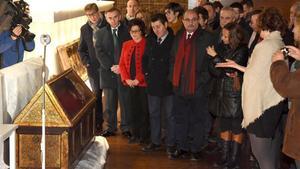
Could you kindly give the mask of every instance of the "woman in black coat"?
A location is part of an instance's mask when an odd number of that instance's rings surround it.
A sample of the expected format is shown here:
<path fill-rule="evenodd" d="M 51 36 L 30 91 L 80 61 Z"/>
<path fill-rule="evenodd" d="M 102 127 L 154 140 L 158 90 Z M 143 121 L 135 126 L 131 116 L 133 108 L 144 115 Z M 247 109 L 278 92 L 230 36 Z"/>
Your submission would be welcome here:
<path fill-rule="evenodd" d="M 233 60 L 241 65 L 246 65 L 248 58 L 248 49 L 244 43 L 244 36 L 243 31 L 236 23 L 230 23 L 225 25 L 222 31 L 222 40 L 224 46 L 222 51 L 217 51 L 212 47 L 207 47 L 207 53 L 213 58 L 210 67 L 210 72 L 214 78 L 209 102 L 210 112 L 214 114 L 218 118 L 219 124 L 220 136 L 223 142 L 223 147 L 222 145 L 223 152 L 221 160 L 215 163 L 215 167 L 234 168 L 239 168 L 238 163 L 238 158 L 243 138 L 241 122 L 242 122 L 241 93 L 242 73 L 229 68 L 230 69 L 220 68 L 215 68 L 215 63 L 223 62 L 227 59 Z"/>

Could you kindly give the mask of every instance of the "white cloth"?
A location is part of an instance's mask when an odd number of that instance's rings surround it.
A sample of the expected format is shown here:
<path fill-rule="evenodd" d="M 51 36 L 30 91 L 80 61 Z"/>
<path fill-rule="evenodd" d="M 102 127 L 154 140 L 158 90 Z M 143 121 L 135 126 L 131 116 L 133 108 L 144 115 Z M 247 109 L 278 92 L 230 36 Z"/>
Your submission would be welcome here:
<path fill-rule="evenodd" d="M 75 168 L 76 169 L 103 169 L 106 162 L 107 152 L 109 148 L 108 142 L 107 141 L 104 137 L 98 136 L 95 139 L 95 140 L 87 151 L 81 159 Z"/>
<path fill-rule="evenodd" d="M 11 123 L 12 121 L 18 114 L 26 105 L 41 86 L 42 84 L 42 58 L 38 57 L 36 58 L 32 58 L 19 63 L 14 65 L 0 70 L 1 77 L 2 81 L 0 81 L 0 87 L 1 92 L 0 92 L 2 100 L 2 106 L 0 103 L 0 114 L 3 118 L 3 122 L 1 121 L 0 123 Z"/>
<path fill-rule="evenodd" d="M 284 99 L 277 93 L 272 84 L 270 77 L 270 67 L 272 63 L 271 59 L 273 54 L 284 46 L 281 36 L 279 31 L 274 31 L 267 37 L 263 41 L 256 45 L 252 54 L 249 61 L 244 74 L 242 90 L 242 102 L 243 114 L 244 118 L 242 124 L 243 129 L 262 115 L 264 111 L 271 107 L 276 105 Z"/>

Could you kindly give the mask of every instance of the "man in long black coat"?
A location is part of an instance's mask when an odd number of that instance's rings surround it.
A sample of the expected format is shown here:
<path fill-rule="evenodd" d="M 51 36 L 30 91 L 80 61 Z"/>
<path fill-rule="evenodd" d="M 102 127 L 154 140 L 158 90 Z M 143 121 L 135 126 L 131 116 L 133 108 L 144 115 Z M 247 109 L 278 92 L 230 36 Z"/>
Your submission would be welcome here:
<path fill-rule="evenodd" d="M 119 99 L 121 111 L 121 129 L 124 134 L 128 136 L 129 132 L 128 115 L 128 104 L 126 104 L 126 96 L 128 99 L 128 89 L 124 87 L 121 81 L 119 73 L 119 66 L 118 66 L 123 42 L 129 40 L 130 38 L 127 28 L 124 24 L 120 22 L 121 18 L 120 10 L 116 8 L 113 8 L 105 12 L 106 19 L 109 24 L 96 32 L 95 36 L 96 40 L 95 48 L 97 58 L 100 64 L 100 86 L 103 90 L 105 99 L 105 108 L 104 112 L 108 115 L 108 124 L 106 129 L 102 135 L 106 137 L 109 136 L 114 135 L 117 130 L 117 115 L 118 99 Z"/>
<path fill-rule="evenodd" d="M 97 5 L 95 3 L 91 3 L 86 5 L 84 9 L 85 13 L 88 18 L 88 19 L 87 23 L 82 26 L 81 29 L 80 39 L 78 51 L 81 59 L 84 65 L 87 69 L 90 85 L 91 83 L 92 90 L 96 95 L 97 100 L 96 105 L 96 127 L 98 133 L 102 130 L 103 117 L 102 106 L 102 91 L 100 88 L 100 82 L 99 77 L 100 79 L 99 70 L 99 65 L 100 65 L 97 59 L 96 60 L 96 55 L 94 45 L 94 37 L 93 39 L 94 32 L 103 27 L 107 24 L 107 23 L 102 15 L 99 10 Z"/>
<path fill-rule="evenodd" d="M 177 151 L 170 156 L 173 158 L 177 158 L 184 157 L 191 152 L 191 160 L 199 160 L 201 148 L 205 145 L 205 123 L 208 117 L 208 95 L 210 76 L 208 69 L 209 57 L 206 52 L 207 47 L 212 44 L 213 37 L 207 32 L 199 28 L 198 21 L 198 14 L 192 10 L 187 10 L 184 15 L 183 19 L 184 29 L 179 32 L 175 37 L 171 53 L 172 58 L 170 62 L 171 65 L 170 70 L 170 78 L 172 81 L 174 92 L 174 103 L 175 124 L 177 147 Z"/>

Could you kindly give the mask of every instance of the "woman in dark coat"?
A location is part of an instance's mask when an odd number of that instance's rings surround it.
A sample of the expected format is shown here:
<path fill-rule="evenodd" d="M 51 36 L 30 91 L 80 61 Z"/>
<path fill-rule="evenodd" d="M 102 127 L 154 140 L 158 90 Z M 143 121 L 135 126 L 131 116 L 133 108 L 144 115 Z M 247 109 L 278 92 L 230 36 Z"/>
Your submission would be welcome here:
<path fill-rule="evenodd" d="M 212 64 L 210 67 L 210 71 L 214 77 L 213 81 L 212 91 L 209 102 L 210 112 L 214 114 L 218 118 L 219 124 L 220 136 L 223 142 L 222 149 L 223 153 L 220 161 L 219 161 L 214 164 L 216 167 L 233 168 L 239 168 L 238 163 L 238 159 L 240 148 L 243 138 L 241 122 L 242 122 L 241 93 L 242 73 L 231 69 L 219 68 L 215 68 L 215 64 L 225 61 L 225 59 L 229 59 L 233 60 L 241 65 L 246 65 L 248 58 L 248 49 L 244 42 L 244 35 L 242 29 L 236 23 L 230 23 L 225 25 L 222 31 L 222 39 L 225 50 L 216 52 L 214 47 L 208 47 L 207 52 L 212 58 Z"/>

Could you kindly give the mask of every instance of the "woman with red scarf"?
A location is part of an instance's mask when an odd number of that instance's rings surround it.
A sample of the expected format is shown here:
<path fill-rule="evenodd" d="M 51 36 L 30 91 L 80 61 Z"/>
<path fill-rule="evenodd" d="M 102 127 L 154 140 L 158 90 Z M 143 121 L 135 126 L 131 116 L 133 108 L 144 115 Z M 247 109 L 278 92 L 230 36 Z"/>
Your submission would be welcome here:
<path fill-rule="evenodd" d="M 132 40 L 127 41 L 123 43 L 123 46 L 120 59 L 119 66 L 122 81 L 126 86 L 130 87 L 130 98 L 128 98 L 130 101 L 130 123 L 132 131 L 132 136 L 129 141 L 130 143 L 134 143 L 146 141 L 149 136 L 149 117 L 147 99 L 146 90 L 146 84 L 143 72 L 142 71 L 142 57 L 144 53 L 146 42 L 144 35 L 145 35 L 145 26 L 144 22 L 140 19 L 134 19 L 129 22 L 128 27 Z"/>

